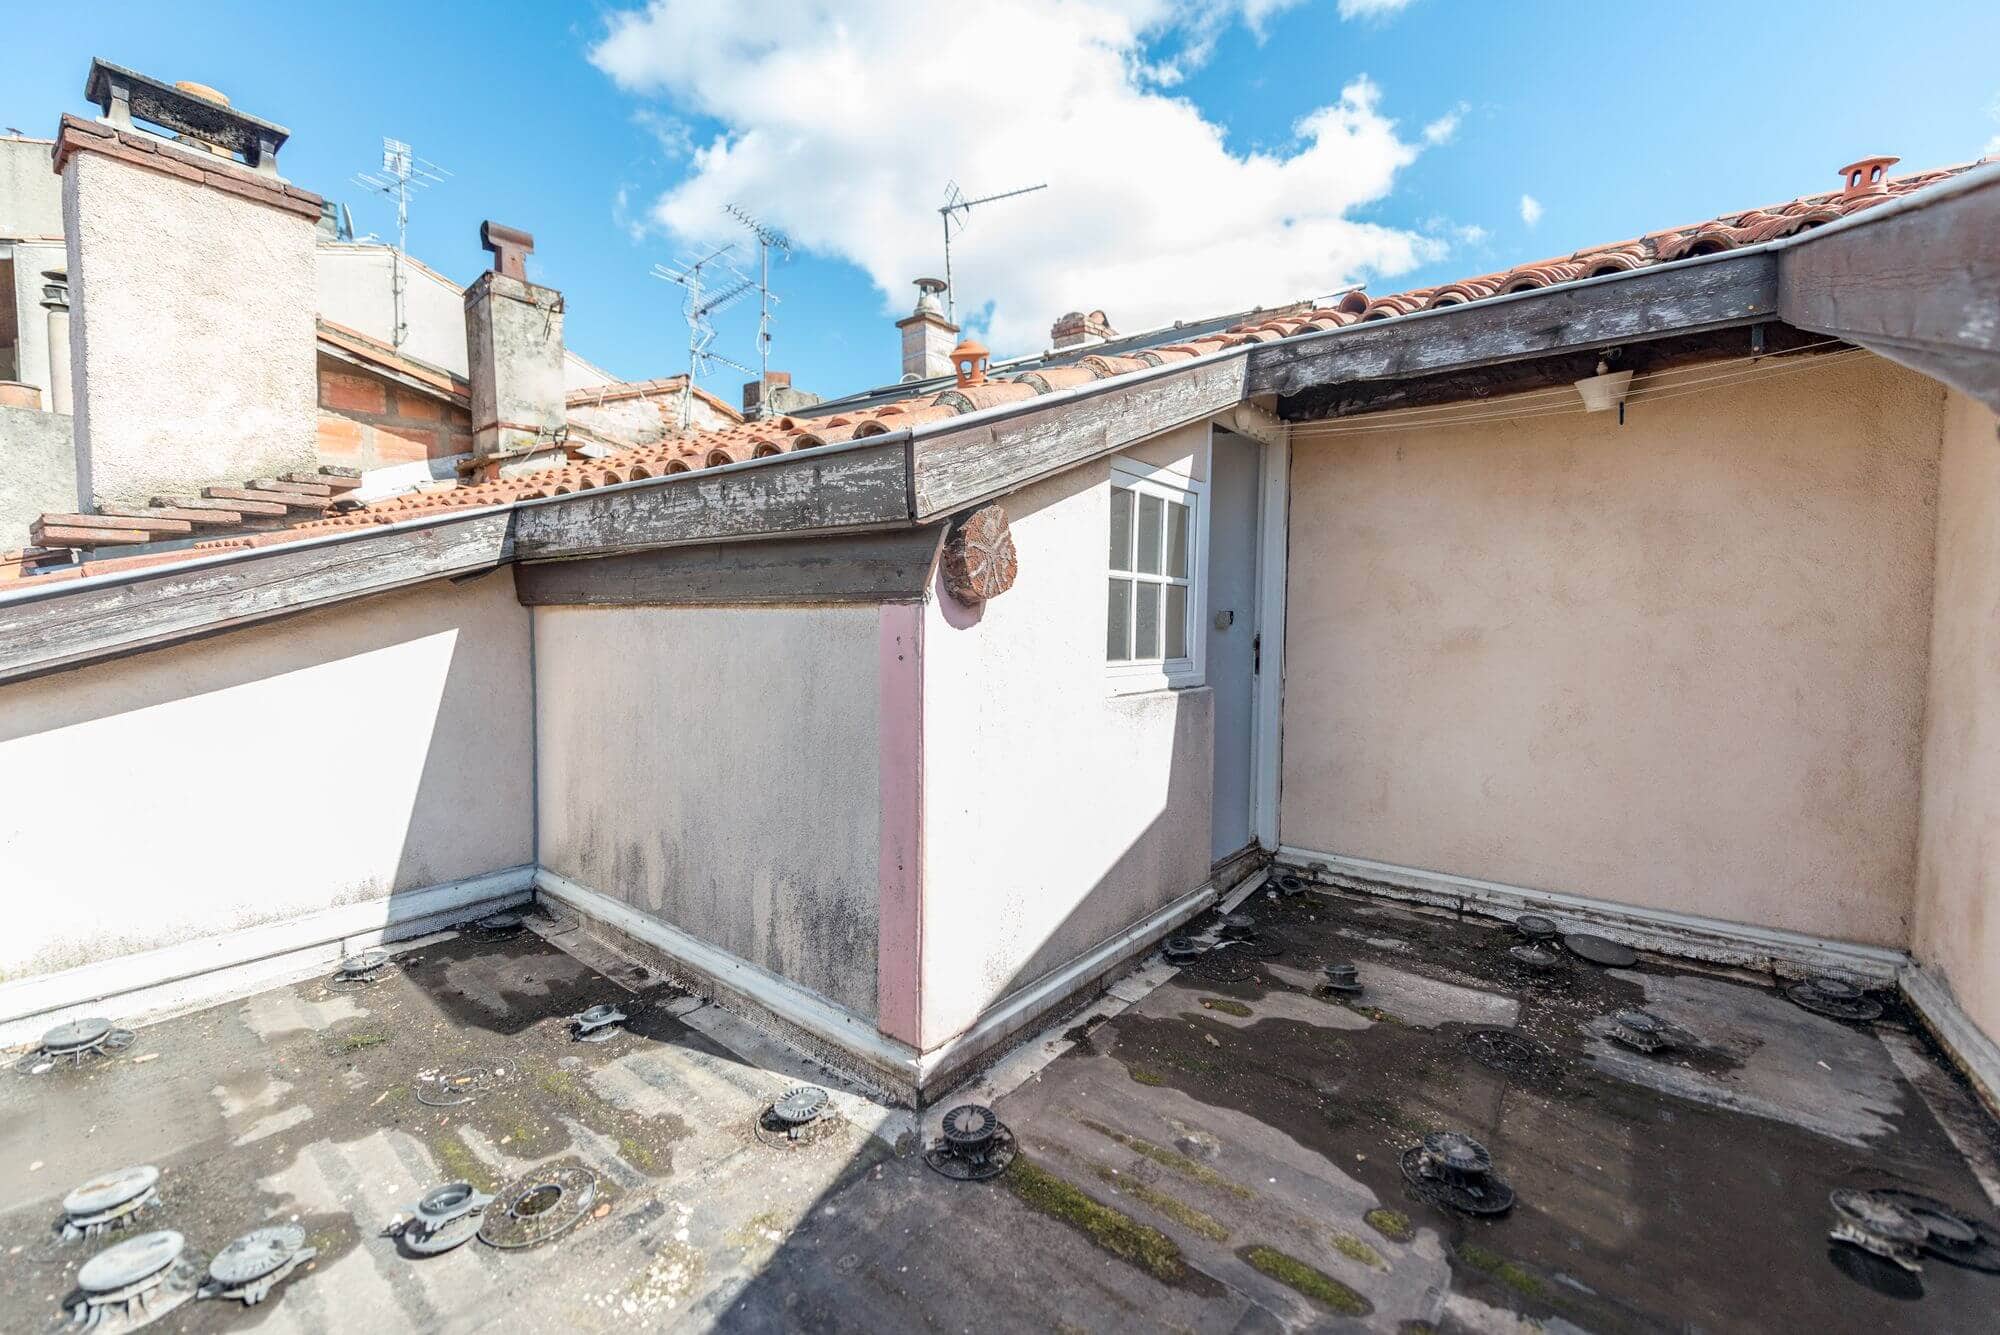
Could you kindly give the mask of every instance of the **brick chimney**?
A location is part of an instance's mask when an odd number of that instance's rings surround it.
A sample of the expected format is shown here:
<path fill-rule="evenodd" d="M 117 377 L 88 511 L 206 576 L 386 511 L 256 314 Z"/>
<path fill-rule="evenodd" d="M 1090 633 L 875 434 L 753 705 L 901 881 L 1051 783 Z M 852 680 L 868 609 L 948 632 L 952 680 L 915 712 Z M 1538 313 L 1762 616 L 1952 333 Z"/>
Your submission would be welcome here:
<path fill-rule="evenodd" d="M 87 504 L 147 502 L 154 494 L 192 491 L 208 483 L 311 469 L 316 465 L 315 228 L 322 201 L 278 176 L 276 154 L 289 135 L 285 128 L 234 109 L 222 95 L 199 85 L 177 86 L 98 60 L 91 67 L 85 95 L 102 110 L 97 121 L 64 115 L 54 147 L 53 166 L 62 179 L 71 371 L 80 494 Z"/>
<path fill-rule="evenodd" d="M 561 292 L 526 281 L 525 260 L 534 247 L 531 234 L 489 221 L 481 223 L 481 245 L 495 256 L 492 269 L 483 273 L 465 292 L 464 302 L 473 431 L 473 464 L 483 476 L 506 475 L 563 463 L 566 435 L 563 330 L 564 303 Z"/>
<path fill-rule="evenodd" d="M 903 381 L 922 380 L 952 375 L 951 351 L 958 341 L 960 329 L 945 318 L 937 297 L 946 289 L 943 281 L 935 278 L 921 278 L 914 281 L 920 294 L 912 314 L 896 324 L 902 335 L 902 364 L 901 377 Z"/>
<path fill-rule="evenodd" d="M 793 388 L 789 372 L 768 371 L 762 380 L 745 383 L 742 392 L 742 408 L 744 417 L 751 420 L 789 414 L 819 404 L 822 396 Z"/>
<path fill-rule="evenodd" d="M 1087 313 L 1073 311 L 1065 314 L 1054 322 L 1051 332 L 1052 346 L 1057 350 L 1102 342 L 1116 335 L 1102 309 Z"/>

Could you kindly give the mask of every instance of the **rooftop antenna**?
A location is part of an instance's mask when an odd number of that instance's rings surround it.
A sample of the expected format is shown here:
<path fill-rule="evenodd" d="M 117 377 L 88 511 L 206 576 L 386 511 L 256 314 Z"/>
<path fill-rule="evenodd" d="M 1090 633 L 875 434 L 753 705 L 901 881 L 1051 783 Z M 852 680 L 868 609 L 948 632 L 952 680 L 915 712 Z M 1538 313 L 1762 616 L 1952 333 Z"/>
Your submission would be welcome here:
<path fill-rule="evenodd" d="M 691 428 L 692 400 L 696 379 L 709 373 L 714 363 L 724 365 L 747 375 L 752 373 L 751 368 L 709 350 L 716 334 L 711 317 L 757 290 L 758 284 L 738 270 L 730 258 L 734 243 L 728 243 L 704 254 L 685 257 L 671 265 L 655 264 L 651 270 L 652 276 L 678 285 L 685 291 L 681 310 L 689 331 L 687 385 L 682 396 L 680 425 L 683 432 Z"/>
<path fill-rule="evenodd" d="M 764 415 L 766 398 L 762 391 L 768 380 L 769 349 L 772 341 L 770 308 L 780 300 L 769 290 L 770 254 L 775 250 L 788 259 L 791 252 L 791 241 L 785 234 L 764 224 L 742 207 L 732 203 L 724 206 L 726 212 L 749 230 L 759 243 L 759 275 L 757 286 L 760 302 L 759 322 L 757 339 L 760 359 L 759 384 L 759 416 Z"/>
<path fill-rule="evenodd" d="M 380 171 L 355 173 L 351 179 L 366 190 L 384 195 L 396 202 L 397 238 L 392 254 L 392 281 L 393 315 L 392 346 L 400 348 L 407 339 L 406 278 L 402 267 L 406 249 L 409 203 L 412 192 L 440 183 L 454 174 L 439 165 L 417 156 L 409 143 L 384 136 Z"/>
<path fill-rule="evenodd" d="M 955 306 L 953 295 L 950 249 L 955 224 L 961 232 L 965 225 L 965 217 L 976 206 L 1045 189 L 1047 184 L 1043 183 L 969 200 L 965 199 L 956 181 L 949 181 L 945 193 L 945 202 L 939 209 L 943 224 L 946 309 L 947 320 L 955 324 Z"/>

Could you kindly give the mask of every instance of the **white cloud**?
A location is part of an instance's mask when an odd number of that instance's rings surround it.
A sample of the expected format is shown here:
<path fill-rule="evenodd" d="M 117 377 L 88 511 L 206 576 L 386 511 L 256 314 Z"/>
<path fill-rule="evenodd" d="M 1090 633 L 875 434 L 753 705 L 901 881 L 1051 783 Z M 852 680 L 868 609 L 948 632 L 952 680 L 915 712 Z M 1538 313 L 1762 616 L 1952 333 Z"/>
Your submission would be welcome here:
<path fill-rule="evenodd" d="M 1006 0 L 975 7 L 883 0 L 865 4 L 794 0 L 752 7 L 688 0 L 652 0 L 646 9 L 616 14 L 590 58 L 622 87 L 723 127 L 688 158 L 686 177 L 651 205 L 652 220 L 687 241 L 727 235 L 722 205 L 738 201 L 812 251 L 854 262 L 880 287 L 887 312 L 907 309 L 912 279 L 941 269 L 938 204 L 948 179 L 975 195 L 1047 181 L 1048 191 L 977 210 L 952 255 L 961 316 L 990 306 L 988 339 L 1001 354 L 1042 347 L 1052 320 L 1065 310 L 1103 308 L 1123 330 L 1332 290 L 1355 279 L 1391 276 L 1443 255 L 1447 241 L 1350 216 L 1384 197 L 1422 146 L 1401 138 L 1375 84 L 1360 76 L 1295 124 L 1295 142 L 1280 151 L 1232 152 L 1222 129 L 1188 101 L 1163 94 L 1147 70 L 1174 41 L 1198 43 L 1202 30 L 1181 0 Z M 1238 0 L 1232 11 L 1253 28 L 1285 6 L 1281 0 Z"/>
<path fill-rule="evenodd" d="M 624 232 L 633 244 L 642 244 L 650 230 L 646 218 L 633 216 L 631 209 L 630 188 L 621 184 L 615 191 L 612 207 L 613 224 Z"/>
<path fill-rule="evenodd" d="M 1543 216 L 1544 210 L 1542 204 L 1531 195 L 1523 194 L 1520 199 L 1519 206 L 1520 216 L 1524 223 L 1531 227 L 1535 226 Z"/>
<path fill-rule="evenodd" d="M 640 107 L 633 115 L 634 122 L 649 133 L 670 160 L 680 160 L 692 156 L 695 147 L 692 130 L 683 120 L 649 107 Z"/>
<path fill-rule="evenodd" d="M 1411 4 L 1414 0 L 1339 0 L 1338 13 L 1343 20 L 1351 20 L 1356 18 L 1383 19 L 1394 15 Z"/>
<path fill-rule="evenodd" d="M 1269 20 L 1300 4 L 1303 0 L 1215 0 L 1211 4 L 1197 0 L 1168 0 L 1165 19 L 1153 22 L 1154 29 L 1169 24 L 1178 29 L 1184 43 L 1181 55 L 1163 66 L 1173 74 L 1162 86 L 1179 82 L 1184 73 L 1205 64 L 1222 33 L 1239 18 L 1260 45 L 1267 39 Z"/>
<path fill-rule="evenodd" d="M 1460 102 L 1449 112 L 1426 124 L 1422 132 L 1425 143 L 1436 147 L 1447 143 L 1454 137 L 1468 108 L 1466 103 Z"/>

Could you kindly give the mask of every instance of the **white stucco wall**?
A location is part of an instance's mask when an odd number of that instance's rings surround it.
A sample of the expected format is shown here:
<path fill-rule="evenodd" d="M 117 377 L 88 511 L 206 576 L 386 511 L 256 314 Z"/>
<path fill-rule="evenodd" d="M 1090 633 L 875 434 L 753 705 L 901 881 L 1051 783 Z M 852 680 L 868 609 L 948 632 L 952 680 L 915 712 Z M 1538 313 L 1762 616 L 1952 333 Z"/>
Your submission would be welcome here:
<path fill-rule="evenodd" d="M 992 1005 L 1104 942 L 1208 880 L 1213 698 L 1206 688 L 1118 696 L 1109 690 L 1104 661 L 1110 463 L 1101 460 L 1005 498 L 1020 564 L 1015 586 L 973 614 L 937 589 L 924 621 L 923 768 L 924 793 L 921 1026 L 926 1049 L 961 1033 Z M 1205 429 L 1197 427 L 1131 452 L 1151 462 L 1200 466 Z"/>
<path fill-rule="evenodd" d="M 389 344 L 394 337 L 393 249 L 379 244 L 320 241 L 317 248 L 317 304 L 319 316 Z M 465 376 L 468 369 L 462 289 L 419 264 L 404 265 L 407 337 L 401 351 L 414 358 Z"/>
<path fill-rule="evenodd" d="M 0 134 L 0 238 L 14 239 L 63 236 L 60 184 L 52 168 L 52 141 Z"/>
<path fill-rule="evenodd" d="M 393 342 L 394 318 L 391 248 L 380 243 L 321 241 L 317 243 L 316 303 L 319 316 L 386 343 Z M 462 287 L 421 264 L 405 265 L 407 339 L 401 349 L 407 355 L 463 376 L 469 374 Z M 575 354 L 565 352 L 564 387 L 571 390 L 609 382 L 611 377 Z"/>
<path fill-rule="evenodd" d="M 829 608 L 538 608 L 535 613 L 539 747 L 540 856 L 543 866 L 869 1018 L 876 1013 L 879 788 L 876 607 Z"/>
<path fill-rule="evenodd" d="M 532 858 L 530 692 L 527 613 L 515 601 L 510 571 L 460 585 L 444 582 L 0 688 L 0 773 L 9 777 L 0 811 L 0 883 L 8 887 L 8 930 L 0 935 L 0 976 L 13 979 L 272 923 L 340 905 L 387 901 L 396 894 L 525 864 Z"/>
<path fill-rule="evenodd" d="M 314 324 L 314 222 L 294 213 L 88 151 L 73 153 L 63 175 L 64 216 L 71 283 L 73 374 L 80 475 L 95 501 L 143 501 L 158 493 L 187 494 L 200 486 L 316 467 L 316 339 Z M 177 151 L 162 141 L 157 153 Z"/>

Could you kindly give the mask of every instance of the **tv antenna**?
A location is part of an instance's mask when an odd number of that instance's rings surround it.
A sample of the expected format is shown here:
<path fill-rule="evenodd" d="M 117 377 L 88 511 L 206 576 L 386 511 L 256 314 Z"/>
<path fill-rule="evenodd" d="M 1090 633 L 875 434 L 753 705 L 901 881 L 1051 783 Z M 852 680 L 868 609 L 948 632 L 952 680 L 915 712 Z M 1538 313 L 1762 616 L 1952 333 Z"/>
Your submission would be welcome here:
<path fill-rule="evenodd" d="M 760 304 L 757 340 L 760 359 L 759 382 L 759 416 L 765 415 L 765 389 L 768 379 L 769 350 L 772 340 L 770 308 L 780 300 L 770 289 L 770 258 L 774 250 L 788 259 L 791 252 L 791 241 L 785 234 L 765 224 L 740 206 L 732 203 L 724 206 L 726 212 L 750 231 L 757 241 L 759 253 L 759 276 L 757 282 Z"/>
<path fill-rule="evenodd" d="M 708 252 L 679 260 L 672 265 L 654 264 L 651 270 L 652 276 L 675 284 L 683 288 L 682 314 L 688 326 L 688 379 L 681 406 L 681 427 L 684 432 L 691 427 L 692 396 L 696 380 L 719 364 L 751 375 L 752 368 L 709 350 L 716 336 L 712 317 L 757 290 L 758 284 L 738 270 L 730 257 L 734 247 L 732 242 Z"/>
<path fill-rule="evenodd" d="M 357 173 L 351 178 L 355 184 L 393 200 L 396 206 L 397 238 L 392 254 L 392 285 L 393 313 L 392 346 L 400 348 L 407 338 L 406 279 L 402 263 L 406 250 L 409 203 L 413 192 L 442 182 L 454 174 L 435 163 L 415 155 L 410 144 L 384 136 L 381 167 L 377 172 Z"/>
<path fill-rule="evenodd" d="M 1039 184 L 968 200 L 963 197 L 962 190 L 955 181 L 949 181 L 945 191 L 945 203 L 938 209 L 943 223 L 946 309 L 947 319 L 955 324 L 955 304 L 953 298 L 952 275 L 950 252 L 954 226 L 963 231 L 966 215 L 976 206 L 1046 189 L 1047 183 Z"/>

